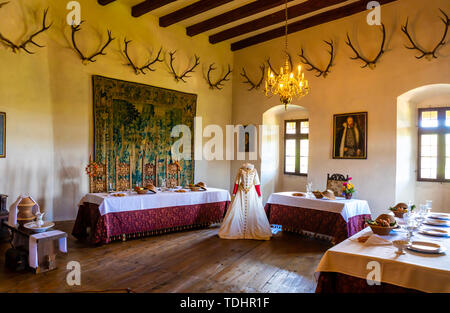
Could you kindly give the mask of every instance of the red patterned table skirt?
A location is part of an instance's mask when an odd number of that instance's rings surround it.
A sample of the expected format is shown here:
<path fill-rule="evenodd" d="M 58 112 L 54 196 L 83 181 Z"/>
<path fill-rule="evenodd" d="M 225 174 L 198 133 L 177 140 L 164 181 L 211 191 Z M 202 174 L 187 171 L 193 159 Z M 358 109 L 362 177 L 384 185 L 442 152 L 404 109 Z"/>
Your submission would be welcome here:
<path fill-rule="evenodd" d="M 366 279 L 364 279 L 339 273 L 331 272 L 321 272 L 319 278 L 315 293 L 420 293 L 421 291 L 406 288 L 386 283 L 382 283 L 379 285 L 368 285 Z"/>
<path fill-rule="evenodd" d="M 210 203 L 195 205 L 169 207 L 153 209 L 111 213 L 101 216 L 99 212 L 98 205 L 90 203 L 85 203 L 80 206 L 72 233 L 78 239 L 88 238 L 87 228 L 90 227 L 90 241 L 93 243 L 108 243 L 114 240 L 124 240 L 128 238 L 134 238 L 146 236 L 158 233 L 166 232 L 201 226 L 205 226 L 222 221 L 230 202 L 226 201 L 224 202 Z"/>
<path fill-rule="evenodd" d="M 282 225 L 285 230 L 297 232 L 306 231 L 333 237 L 333 243 L 337 244 L 337 243 L 341 242 L 365 228 L 365 222 L 366 218 L 370 219 L 372 217 L 367 214 L 359 215 L 349 218 L 347 224 L 340 213 L 329 212 L 325 211 L 275 204 L 268 204 L 265 205 L 265 210 L 271 224 Z"/>

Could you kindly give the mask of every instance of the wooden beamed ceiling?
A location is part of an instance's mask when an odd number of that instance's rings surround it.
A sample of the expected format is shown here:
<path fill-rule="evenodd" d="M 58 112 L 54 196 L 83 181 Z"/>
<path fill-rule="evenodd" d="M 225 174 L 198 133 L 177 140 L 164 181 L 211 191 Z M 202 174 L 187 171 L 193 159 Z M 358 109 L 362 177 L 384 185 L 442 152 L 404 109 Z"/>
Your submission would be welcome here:
<path fill-rule="evenodd" d="M 180 23 L 185 27 L 187 35 L 192 37 L 202 33 L 209 32 L 209 43 L 214 44 L 240 37 L 239 40 L 231 43 L 231 50 L 235 51 L 283 36 L 285 32 L 284 27 L 279 25 L 285 21 L 285 0 L 257 0 L 238 6 L 239 0 L 198 0 L 193 2 L 186 0 L 181 1 L 171 0 L 146 0 L 131 6 L 132 17 L 139 17 L 156 10 L 154 14 L 158 15 L 160 7 L 166 13 L 159 15 L 159 24 L 161 28 Z M 286 0 L 291 4 L 288 8 L 288 20 L 297 19 L 287 25 L 289 34 L 361 12 L 367 10 L 368 0 L 359 0 L 355 2 L 348 0 Z M 98 0 L 99 5 L 105 5 L 118 1 L 114 0 Z M 382 5 L 393 2 L 398 0 L 377 0 Z M 183 22 L 200 14 L 193 23 L 186 25 L 189 21 Z M 187 5 L 171 10 L 175 5 L 182 5 L 184 1 Z M 219 13 L 209 13 L 219 11 L 223 5 L 228 5 Z M 309 17 L 297 20 L 306 14 Z M 215 33 L 211 33 L 218 28 L 223 28 Z M 233 26 L 227 27 L 225 26 L 233 22 Z M 242 37 L 250 33 L 249 38 Z M 242 23 L 238 21 L 245 19 Z M 251 19 L 254 14 L 255 18 Z"/>

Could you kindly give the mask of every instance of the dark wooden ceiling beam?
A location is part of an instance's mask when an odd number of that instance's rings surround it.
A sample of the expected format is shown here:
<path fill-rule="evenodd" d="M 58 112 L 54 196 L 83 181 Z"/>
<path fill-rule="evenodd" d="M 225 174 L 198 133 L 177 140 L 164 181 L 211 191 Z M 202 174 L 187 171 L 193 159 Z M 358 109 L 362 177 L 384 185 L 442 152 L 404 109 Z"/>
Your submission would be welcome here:
<path fill-rule="evenodd" d="M 159 8 L 175 1 L 177 0 L 147 0 L 145 1 L 140 3 L 132 7 L 132 16 L 134 17 L 138 17 L 143 15 L 149 12 Z"/>
<path fill-rule="evenodd" d="M 98 4 L 102 5 L 104 6 L 113 2 L 117 0 L 98 0 Z"/>
<path fill-rule="evenodd" d="M 285 0 L 258 0 L 245 5 L 232 10 L 211 18 L 190 26 L 186 28 L 187 35 L 194 36 L 204 32 L 224 25 L 255 14 L 268 10 L 285 3 Z M 289 2 L 294 0 L 288 0 Z"/>
<path fill-rule="evenodd" d="M 210 43 L 214 44 L 223 41 L 248 33 L 285 21 L 285 10 L 283 9 L 274 13 L 237 26 L 233 27 L 212 35 L 209 38 Z M 295 18 L 321 9 L 347 1 L 348 0 L 308 0 L 308 1 L 292 6 L 288 8 L 288 19 Z"/>
<path fill-rule="evenodd" d="M 221 6 L 234 0 L 201 0 L 164 16 L 160 17 L 159 22 L 160 27 L 167 27 L 171 25 L 179 22 L 186 19 L 202 13 L 220 6 Z"/>
<path fill-rule="evenodd" d="M 366 6 L 368 2 L 364 1 L 360 1 L 335 9 L 321 13 L 305 19 L 292 23 L 288 25 L 288 34 L 296 32 L 345 17 L 367 10 Z M 284 36 L 285 32 L 284 26 L 235 42 L 231 44 L 231 50 L 235 51 L 273 39 Z M 382 5 L 393 2 L 398 0 L 377 0 Z"/>

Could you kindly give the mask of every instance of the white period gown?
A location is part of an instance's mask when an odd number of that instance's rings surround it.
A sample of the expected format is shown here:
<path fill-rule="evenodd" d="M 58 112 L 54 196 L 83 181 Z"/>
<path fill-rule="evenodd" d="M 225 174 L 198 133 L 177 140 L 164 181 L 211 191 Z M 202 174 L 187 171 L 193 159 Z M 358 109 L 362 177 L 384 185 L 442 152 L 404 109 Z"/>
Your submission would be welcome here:
<path fill-rule="evenodd" d="M 236 178 L 236 182 L 238 189 L 235 197 L 225 217 L 218 234 L 220 238 L 227 239 L 246 239 L 269 240 L 272 235 L 270 225 L 262 204 L 262 200 L 258 195 L 254 185 L 260 185 L 259 177 L 256 169 L 247 169 L 241 168 Z"/>

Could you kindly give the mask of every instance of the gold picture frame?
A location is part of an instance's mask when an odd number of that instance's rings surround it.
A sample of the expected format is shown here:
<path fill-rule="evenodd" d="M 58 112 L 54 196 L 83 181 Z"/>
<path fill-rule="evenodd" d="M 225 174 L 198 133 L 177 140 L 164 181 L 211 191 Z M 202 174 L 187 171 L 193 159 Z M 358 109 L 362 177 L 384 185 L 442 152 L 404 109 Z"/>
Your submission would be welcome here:
<path fill-rule="evenodd" d="M 333 159 L 367 159 L 367 149 L 368 127 L 368 112 L 356 112 L 352 113 L 335 114 L 333 117 L 333 146 L 332 155 Z"/>
<path fill-rule="evenodd" d="M 6 158 L 6 113 L 4 112 L 0 112 L 0 158 Z"/>

